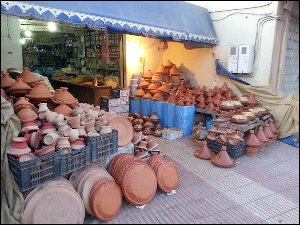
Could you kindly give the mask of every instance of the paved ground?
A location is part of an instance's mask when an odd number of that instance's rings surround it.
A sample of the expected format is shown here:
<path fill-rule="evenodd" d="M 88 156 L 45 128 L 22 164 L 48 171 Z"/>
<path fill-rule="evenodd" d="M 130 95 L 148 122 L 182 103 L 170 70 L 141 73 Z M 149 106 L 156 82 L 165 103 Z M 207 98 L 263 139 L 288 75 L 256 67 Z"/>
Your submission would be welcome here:
<path fill-rule="evenodd" d="M 178 167 L 180 178 L 180 184 L 174 195 L 167 195 L 158 191 L 156 197 L 142 209 L 137 208 L 124 201 L 120 214 L 114 219 L 105 223 L 149 223 L 153 224 L 162 223 L 229 223 L 246 224 L 265 223 L 276 224 L 283 223 L 290 224 L 292 223 L 299 224 L 299 149 L 290 146 L 278 141 L 268 146 L 266 150 L 260 153 L 255 157 L 251 157 L 245 156 L 237 160 L 235 167 L 230 169 L 223 169 L 213 166 L 211 162 L 195 158 L 193 154 L 196 149 L 196 145 L 191 137 L 184 137 L 174 141 L 170 141 L 160 138 L 156 138 L 161 150 L 166 154 L 169 159 L 176 163 Z M 85 223 L 94 224 L 102 223 L 94 218 L 87 216 Z"/>

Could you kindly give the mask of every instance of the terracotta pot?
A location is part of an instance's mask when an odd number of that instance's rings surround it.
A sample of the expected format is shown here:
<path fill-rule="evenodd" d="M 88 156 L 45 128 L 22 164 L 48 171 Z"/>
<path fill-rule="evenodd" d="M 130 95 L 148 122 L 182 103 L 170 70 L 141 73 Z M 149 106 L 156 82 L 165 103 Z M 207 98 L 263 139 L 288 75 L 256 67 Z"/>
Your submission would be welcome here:
<path fill-rule="evenodd" d="M 262 144 L 257 138 L 254 133 L 254 130 L 250 130 L 250 134 L 249 135 L 245 141 L 246 146 L 253 147 L 261 147 L 262 145 Z"/>
<path fill-rule="evenodd" d="M 161 129 L 157 129 L 155 130 L 153 135 L 157 137 L 162 137 L 162 130 Z"/>
<path fill-rule="evenodd" d="M 221 91 L 224 92 L 228 92 L 230 89 L 228 87 L 226 82 L 225 81 L 222 87 L 221 86 Z"/>
<path fill-rule="evenodd" d="M 146 135 L 152 135 L 153 133 L 153 132 L 150 126 L 146 126 L 143 131 L 143 134 Z"/>
<path fill-rule="evenodd" d="M 133 128 L 134 131 L 138 132 L 143 130 L 143 128 L 142 124 L 138 123 L 139 124 L 135 124 Z"/>
<path fill-rule="evenodd" d="M 230 168 L 235 166 L 235 160 L 231 158 L 227 152 L 227 150 L 226 146 L 222 146 L 221 149 L 221 151 L 216 155 L 211 158 L 211 162 L 216 166 L 224 168 Z"/>
<path fill-rule="evenodd" d="M 215 110 L 216 108 L 212 102 L 209 102 L 207 106 L 206 104 L 206 109 L 209 110 Z"/>
<path fill-rule="evenodd" d="M 24 105 L 22 109 L 17 113 L 17 115 L 20 121 L 23 122 L 33 121 L 37 119 L 38 117 L 38 116 L 32 109 L 31 110 L 29 105 Z"/>
<path fill-rule="evenodd" d="M 256 135 L 257 139 L 261 142 L 263 147 L 265 147 L 269 140 L 265 135 L 263 129 L 264 128 L 260 126 L 257 131 L 255 135 Z"/>
<path fill-rule="evenodd" d="M 166 101 L 167 103 L 174 104 L 176 103 L 176 99 L 175 94 L 174 92 L 171 92 L 169 97 Z"/>
<path fill-rule="evenodd" d="M 25 83 L 32 87 L 34 87 L 35 84 L 39 81 L 41 80 L 31 72 L 30 72 L 28 67 L 24 67 L 23 70 L 23 71 L 19 76 L 19 78 L 22 78 Z"/>
<path fill-rule="evenodd" d="M 26 96 L 27 97 L 32 100 L 36 102 L 45 102 L 49 99 L 53 97 L 53 94 L 51 94 L 50 90 L 45 86 L 43 81 L 38 81 L 40 82 L 36 82 L 34 86 L 29 92 Z"/>
<path fill-rule="evenodd" d="M 153 72 L 150 70 L 149 70 L 145 72 L 143 76 L 143 78 L 151 79 L 153 75 Z"/>
<path fill-rule="evenodd" d="M 31 150 L 28 146 L 26 142 L 27 141 L 26 138 L 22 137 L 15 137 L 17 138 L 12 138 L 12 140 L 10 144 L 7 149 L 7 154 L 13 155 L 19 157 L 23 155 L 23 154 L 30 153 L 31 151 Z"/>
<path fill-rule="evenodd" d="M 164 66 L 165 68 L 170 69 L 174 66 L 172 65 L 176 65 L 169 60 L 167 60 L 166 64 Z"/>
<path fill-rule="evenodd" d="M 37 126 L 37 122 L 35 121 L 26 121 L 28 122 L 23 122 L 22 125 L 23 125 L 21 131 L 22 132 L 26 132 L 34 130 L 38 130 L 40 128 Z"/>
<path fill-rule="evenodd" d="M 104 134 L 111 133 L 112 131 L 111 127 L 109 126 L 102 126 L 101 129 L 100 133 L 101 135 Z"/>
<path fill-rule="evenodd" d="M 10 76 L 8 73 L 2 73 L 1 80 L 1 87 L 3 90 L 7 90 L 9 88 L 14 84 L 17 82 L 12 78 Z"/>
<path fill-rule="evenodd" d="M 135 92 L 134 97 L 141 98 L 142 97 L 146 94 L 143 89 L 139 89 Z"/>
<path fill-rule="evenodd" d="M 156 123 L 160 121 L 155 111 L 151 117 L 150 116 L 150 121 Z"/>
<path fill-rule="evenodd" d="M 29 99 L 24 97 L 20 97 L 19 99 L 13 106 L 15 113 L 16 113 L 21 109 L 22 109 L 24 105 L 30 106 L 28 107 L 32 110 L 34 110 L 34 108 L 33 104 L 32 104 L 28 101 Z"/>
<path fill-rule="evenodd" d="M 205 109 L 206 107 L 206 103 L 205 105 L 204 101 L 199 102 L 196 106 L 198 108 L 200 108 Z"/>
<path fill-rule="evenodd" d="M 7 93 L 15 97 L 20 97 L 24 96 L 29 92 L 31 88 L 28 84 L 24 83 L 22 78 L 17 78 L 15 83 L 14 84 L 10 86 L 11 87 L 7 89 Z"/>
<path fill-rule="evenodd" d="M 70 107 L 65 104 L 61 104 L 57 106 L 53 111 L 59 114 L 63 114 L 63 115 L 68 117 L 69 115 L 69 117 L 72 116 L 73 111 Z"/>
<path fill-rule="evenodd" d="M 213 132 L 209 131 L 207 135 L 207 138 L 211 140 L 215 140 L 214 141 L 217 139 L 217 134 Z"/>
<path fill-rule="evenodd" d="M 80 149 L 84 147 L 85 147 L 84 138 L 77 138 L 76 140 L 71 143 L 71 149 Z"/>
<path fill-rule="evenodd" d="M 275 120 L 271 119 L 269 121 L 269 128 L 274 135 L 278 135 L 279 134 L 279 130 L 275 127 L 274 121 Z"/>
<path fill-rule="evenodd" d="M 260 147 L 254 147 L 246 146 L 246 155 L 251 156 L 255 156 L 259 150 Z"/>
<path fill-rule="evenodd" d="M 175 75 L 179 75 L 180 74 L 180 70 L 174 65 L 173 66 L 170 70 L 170 75 L 173 75 L 171 76 Z"/>
<path fill-rule="evenodd" d="M 168 84 L 164 82 L 163 85 L 157 90 L 160 92 L 168 93 L 170 91 L 171 85 L 172 84 Z"/>
<path fill-rule="evenodd" d="M 147 89 L 150 90 L 157 90 L 159 88 L 157 84 L 155 83 L 151 83 L 148 87 Z"/>
<path fill-rule="evenodd" d="M 146 89 L 150 84 L 150 83 L 144 80 L 139 84 L 139 88 L 144 89 Z"/>
<path fill-rule="evenodd" d="M 199 148 L 200 149 L 196 151 L 195 154 L 196 157 L 202 159 L 209 160 L 211 158 L 212 154 L 210 150 L 207 146 L 207 142 L 205 141 L 200 141 L 201 144 L 198 145 L 202 146 L 201 145 L 203 146 Z"/>
<path fill-rule="evenodd" d="M 72 94 L 68 92 L 68 88 L 66 87 L 62 87 L 59 89 L 57 89 L 57 91 L 54 96 L 52 100 L 55 104 L 63 104 L 70 105 L 74 104 L 79 101 L 72 95 Z"/>
<path fill-rule="evenodd" d="M 167 72 L 166 68 L 162 65 L 158 67 L 155 73 L 160 74 L 166 74 Z"/>
<path fill-rule="evenodd" d="M 160 93 L 158 93 L 154 95 L 152 99 L 158 101 L 165 101 L 165 100 L 164 96 Z"/>
<path fill-rule="evenodd" d="M 71 146 L 70 147 L 69 137 L 60 137 L 58 138 L 57 147 L 62 149 L 65 148 L 70 148 Z"/>
<path fill-rule="evenodd" d="M 274 142 L 275 140 L 274 141 L 275 136 L 271 131 L 269 127 L 269 124 L 266 123 L 263 129 L 264 131 L 265 136 L 270 140 L 272 141 L 270 142 Z"/>

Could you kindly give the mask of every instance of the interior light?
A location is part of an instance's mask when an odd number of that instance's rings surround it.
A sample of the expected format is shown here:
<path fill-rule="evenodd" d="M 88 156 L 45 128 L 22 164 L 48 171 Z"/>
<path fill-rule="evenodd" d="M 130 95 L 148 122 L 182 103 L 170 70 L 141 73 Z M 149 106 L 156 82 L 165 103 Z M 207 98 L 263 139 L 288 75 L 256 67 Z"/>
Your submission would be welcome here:
<path fill-rule="evenodd" d="M 48 25 L 48 30 L 52 32 L 56 31 L 57 27 L 55 23 L 51 22 L 49 22 Z"/>
<path fill-rule="evenodd" d="M 32 33 L 31 31 L 27 29 L 27 30 L 24 31 L 25 36 L 27 37 L 31 37 Z"/>
<path fill-rule="evenodd" d="M 25 44 L 26 40 L 27 39 L 23 38 L 21 40 L 20 38 L 20 42 L 23 46 Z"/>

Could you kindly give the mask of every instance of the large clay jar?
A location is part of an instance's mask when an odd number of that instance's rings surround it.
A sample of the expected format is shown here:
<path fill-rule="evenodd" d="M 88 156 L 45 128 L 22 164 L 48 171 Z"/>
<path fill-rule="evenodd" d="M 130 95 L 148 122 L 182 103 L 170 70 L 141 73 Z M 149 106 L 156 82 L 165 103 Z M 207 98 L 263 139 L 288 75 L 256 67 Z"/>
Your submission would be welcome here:
<path fill-rule="evenodd" d="M 31 88 L 28 84 L 24 83 L 22 78 L 17 78 L 15 83 L 7 89 L 7 93 L 15 97 L 20 97 L 24 96 L 29 92 Z"/>
<path fill-rule="evenodd" d="M 262 144 L 257 138 L 254 133 L 254 130 L 250 130 L 250 133 L 245 142 L 246 148 L 246 154 L 249 156 L 255 156 L 257 153 L 259 149 L 262 145 Z"/>
<path fill-rule="evenodd" d="M 222 146 L 221 149 L 221 151 L 216 155 L 211 158 L 211 162 L 216 166 L 224 168 L 230 168 L 235 166 L 235 160 L 231 158 L 227 152 L 227 150 L 226 146 Z"/>
<path fill-rule="evenodd" d="M 4 90 L 6 90 L 12 86 L 16 81 L 14 79 L 10 77 L 8 73 L 2 73 L 1 80 L 1 88 Z"/>
<path fill-rule="evenodd" d="M 203 145 L 204 146 L 195 152 L 195 156 L 198 158 L 207 160 L 211 159 L 212 154 L 210 150 L 207 145 L 207 142 L 205 141 L 200 141 Z"/>
<path fill-rule="evenodd" d="M 34 110 L 34 106 L 28 101 L 28 98 L 23 97 L 19 97 L 21 98 L 13 105 L 14 112 L 16 113 L 23 108 L 24 105 L 29 106 L 30 109 Z"/>
<path fill-rule="evenodd" d="M 59 114 L 63 114 L 65 116 L 70 116 L 68 117 L 72 116 L 73 111 L 70 107 L 65 104 L 60 104 L 60 105 L 56 107 L 53 111 Z"/>
<path fill-rule="evenodd" d="M 277 140 L 273 139 L 276 137 L 275 136 L 271 131 L 269 127 L 269 125 L 267 122 L 264 127 L 264 133 L 266 137 L 271 141 L 269 142 L 274 142 Z"/>
<path fill-rule="evenodd" d="M 22 109 L 17 113 L 17 115 L 20 121 L 23 122 L 33 121 L 37 119 L 38 117 L 38 116 L 32 109 L 31 110 L 29 105 L 24 105 Z"/>
<path fill-rule="evenodd" d="M 27 97 L 32 100 L 30 101 L 37 102 L 47 102 L 47 100 L 53 97 L 53 94 L 51 94 L 50 90 L 45 86 L 43 81 L 38 81 L 40 82 L 35 83 L 34 87 L 32 88 L 28 94 L 26 94 L 26 98 Z"/>
<path fill-rule="evenodd" d="M 19 76 L 19 78 L 23 78 L 23 82 L 24 82 L 29 85 L 29 86 L 34 87 L 34 86 L 40 79 L 31 72 L 30 72 L 28 67 L 24 67 L 23 70 L 23 71 Z"/>
<path fill-rule="evenodd" d="M 55 104 L 62 104 L 71 105 L 76 103 L 77 102 L 78 102 L 76 98 L 70 93 L 68 92 L 68 88 L 66 87 L 62 87 L 59 89 L 57 89 L 57 91 L 54 96 L 52 100 Z"/>
<path fill-rule="evenodd" d="M 256 135 L 257 139 L 262 143 L 262 148 L 264 148 L 268 142 L 269 140 L 265 135 L 263 131 L 263 127 L 259 127 L 255 135 Z"/>

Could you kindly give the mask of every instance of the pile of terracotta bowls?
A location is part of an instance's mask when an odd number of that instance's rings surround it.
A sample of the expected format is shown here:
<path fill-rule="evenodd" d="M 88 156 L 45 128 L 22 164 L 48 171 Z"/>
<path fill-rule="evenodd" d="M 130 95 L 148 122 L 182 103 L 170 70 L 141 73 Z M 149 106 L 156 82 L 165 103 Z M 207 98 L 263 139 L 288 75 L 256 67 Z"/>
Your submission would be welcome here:
<path fill-rule="evenodd" d="M 120 187 L 124 198 L 131 204 L 137 206 L 141 206 L 146 204 L 152 200 L 155 195 L 157 188 L 157 181 L 156 174 L 148 164 L 141 159 L 135 157 L 131 154 L 127 153 L 120 153 L 112 159 L 109 168 L 109 172 L 114 178 L 116 182 Z"/>
<path fill-rule="evenodd" d="M 70 176 L 69 180 L 75 189 L 82 198 L 86 211 L 91 215 L 102 221 L 107 221 L 113 219 L 120 211 L 122 204 L 122 195 L 121 191 L 119 187 L 115 182 L 114 178 L 102 167 L 100 167 L 95 163 L 74 172 Z"/>
<path fill-rule="evenodd" d="M 135 157 L 142 159 L 147 157 L 148 156 L 158 154 L 160 154 L 160 149 L 158 148 L 158 144 L 152 139 L 148 136 L 144 136 L 142 132 L 138 132 L 134 134 L 132 141 L 135 147 Z"/>
<path fill-rule="evenodd" d="M 152 168 L 156 175 L 157 179 L 157 184 L 159 189 L 164 192 L 169 193 L 176 189 L 178 185 L 179 181 L 179 176 L 176 165 L 163 157 L 155 156 L 151 156 L 147 161 L 148 165 Z"/>
<path fill-rule="evenodd" d="M 55 180 L 45 183 L 29 192 L 25 193 L 24 223 L 29 224 L 83 224 L 85 216 L 85 211 L 84 204 L 80 196 L 74 189 L 70 182 L 62 177 Z"/>
<path fill-rule="evenodd" d="M 208 148 L 207 143 L 206 141 L 199 141 L 198 144 L 198 148 L 195 152 L 194 156 L 200 159 L 208 160 L 212 160 L 211 161 L 212 164 L 218 167 L 225 168 L 230 168 L 235 166 L 235 160 L 231 158 L 227 151 L 227 147 L 224 145 L 222 145 L 220 150 L 218 154 L 215 154 Z"/>
<path fill-rule="evenodd" d="M 236 130 L 237 129 L 233 126 L 227 127 L 227 125 L 223 123 L 218 126 L 212 126 L 212 128 L 208 131 L 207 138 L 213 141 L 215 141 L 225 145 L 226 144 L 228 143 L 232 145 L 238 145 L 242 140 L 243 142 L 244 133 L 240 131 Z"/>
<path fill-rule="evenodd" d="M 160 121 L 156 113 L 153 113 L 153 115 L 149 117 L 150 116 L 141 116 L 139 113 L 129 114 L 128 120 L 132 123 L 134 132 L 138 132 L 143 131 L 141 132 L 145 135 L 153 135 L 157 137 L 161 137 L 162 135 L 162 127 L 160 123 Z"/>

